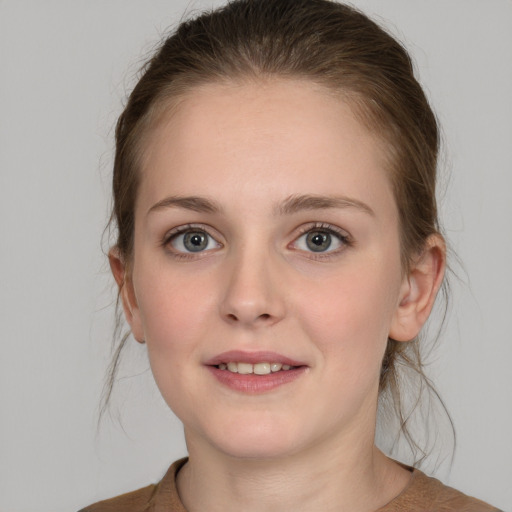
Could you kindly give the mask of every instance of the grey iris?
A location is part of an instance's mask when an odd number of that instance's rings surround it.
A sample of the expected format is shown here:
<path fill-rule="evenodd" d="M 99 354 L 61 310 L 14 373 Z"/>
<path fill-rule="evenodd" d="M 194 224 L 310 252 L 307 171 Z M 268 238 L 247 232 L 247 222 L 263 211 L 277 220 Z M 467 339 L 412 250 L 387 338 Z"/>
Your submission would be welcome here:
<path fill-rule="evenodd" d="M 203 250 L 207 247 L 208 243 L 208 238 L 206 234 L 201 232 L 189 232 L 184 235 L 183 242 L 184 246 L 188 251 L 193 252 L 198 252 Z"/>
<path fill-rule="evenodd" d="M 326 250 L 330 247 L 332 239 L 330 234 L 323 232 L 313 231 L 308 234 L 306 238 L 306 244 L 309 249 L 314 252 L 322 252 Z"/>

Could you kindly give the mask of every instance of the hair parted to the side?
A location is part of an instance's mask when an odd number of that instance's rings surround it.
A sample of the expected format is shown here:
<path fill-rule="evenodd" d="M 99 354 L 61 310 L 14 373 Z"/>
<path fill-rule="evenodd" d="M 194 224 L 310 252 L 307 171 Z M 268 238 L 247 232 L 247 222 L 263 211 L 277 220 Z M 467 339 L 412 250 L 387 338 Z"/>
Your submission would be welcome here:
<path fill-rule="evenodd" d="M 387 167 L 399 213 L 402 267 L 406 273 L 413 257 L 421 252 L 429 236 L 439 232 L 436 198 L 436 175 L 439 146 L 439 131 L 435 116 L 421 87 L 414 75 L 412 62 L 404 47 L 373 21 L 353 7 L 327 0 L 234 0 L 222 7 L 184 22 L 163 43 L 142 69 L 141 76 L 117 122 L 113 185 L 114 204 L 110 222 L 117 227 L 116 249 L 129 267 L 133 255 L 134 213 L 146 138 L 166 109 L 186 94 L 193 94 L 194 87 L 213 82 L 284 79 L 301 79 L 315 82 L 343 98 L 366 127 L 379 137 L 386 152 Z M 416 455 L 416 462 L 425 455 L 407 428 L 409 412 L 403 410 L 403 391 L 400 385 L 400 368 L 406 367 L 422 379 L 422 388 L 437 394 L 424 372 L 418 339 L 405 343 L 389 339 L 383 362 L 380 381 L 380 394 L 391 397 L 401 430 Z M 110 398 L 121 353 L 127 339 L 127 335 L 119 337 L 104 395 L 104 407 Z"/>

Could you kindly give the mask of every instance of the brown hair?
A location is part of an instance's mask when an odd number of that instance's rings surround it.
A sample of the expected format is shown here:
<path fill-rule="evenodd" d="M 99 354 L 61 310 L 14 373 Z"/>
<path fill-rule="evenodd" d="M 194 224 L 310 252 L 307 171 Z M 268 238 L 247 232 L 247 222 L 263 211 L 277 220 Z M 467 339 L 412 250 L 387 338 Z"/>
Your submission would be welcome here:
<path fill-rule="evenodd" d="M 111 221 L 117 225 L 117 247 L 123 260 L 129 262 L 133 254 L 134 214 L 145 136 L 169 103 L 196 86 L 217 81 L 250 80 L 276 77 L 310 80 L 344 96 L 360 119 L 385 142 L 389 172 L 399 213 L 402 264 L 405 272 L 412 257 L 421 251 L 429 235 L 439 232 L 435 192 L 439 137 L 438 125 L 424 93 L 415 77 L 411 60 L 404 47 L 374 22 L 354 8 L 327 0 L 234 0 L 223 7 L 182 23 L 164 42 L 143 68 L 141 77 L 117 123 L 113 186 L 114 203 Z M 413 446 L 417 447 L 407 429 L 407 414 L 403 410 L 398 371 L 400 366 L 408 367 L 422 378 L 428 389 L 433 389 L 423 370 L 418 342 L 401 343 L 390 339 L 383 360 L 379 392 L 391 395 L 402 431 Z M 107 387 L 106 402 L 110 396 L 121 352 L 126 340 L 126 334 L 117 347 Z"/>

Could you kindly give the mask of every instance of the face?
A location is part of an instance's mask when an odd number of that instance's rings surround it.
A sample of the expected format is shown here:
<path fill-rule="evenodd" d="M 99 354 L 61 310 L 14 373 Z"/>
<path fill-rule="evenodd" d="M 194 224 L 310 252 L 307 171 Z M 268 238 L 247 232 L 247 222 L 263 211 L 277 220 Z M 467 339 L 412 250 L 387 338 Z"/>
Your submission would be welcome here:
<path fill-rule="evenodd" d="M 151 133 L 146 150 L 135 216 L 134 256 L 129 284 L 122 297 L 135 337 L 146 342 L 153 374 L 165 400 L 183 422 L 189 443 L 201 443 L 220 452 L 240 457 L 277 457 L 336 441 L 355 432 L 373 432 L 382 357 L 404 295 L 404 280 L 401 271 L 397 210 L 379 141 L 358 121 L 347 104 L 307 81 L 276 81 L 263 84 L 213 84 L 191 91 Z"/>

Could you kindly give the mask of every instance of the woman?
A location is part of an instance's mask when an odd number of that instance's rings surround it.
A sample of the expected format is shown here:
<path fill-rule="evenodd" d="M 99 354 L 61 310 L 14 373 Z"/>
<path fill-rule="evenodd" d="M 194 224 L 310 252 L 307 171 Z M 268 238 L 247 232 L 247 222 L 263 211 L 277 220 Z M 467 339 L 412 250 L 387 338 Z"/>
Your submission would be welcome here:
<path fill-rule="evenodd" d="M 405 363 L 422 373 L 416 340 L 431 311 L 445 273 L 446 247 L 438 227 L 435 187 L 439 135 L 436 120 L 412 70 L 410 59 L 404 49 L 378 26 L 353 8 L 323 0 L 241 0 L 182 24 L 151 59 L 117 124 L 113 214 L 119 237 L 109 256 L 127 321 L 136 340 L 147 345 L 153 375 L 166 402 L 184 424 L 189 458 L 175 463 L 160 483 L 89 507 L 85 511 L 119 510 L 130 511 L 302 510 L 306 511 L 497 510 L 387 457 L 374 445 L 378 398 L 387 393 L 400 402 L 398 367 Z"/>

